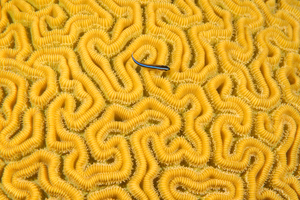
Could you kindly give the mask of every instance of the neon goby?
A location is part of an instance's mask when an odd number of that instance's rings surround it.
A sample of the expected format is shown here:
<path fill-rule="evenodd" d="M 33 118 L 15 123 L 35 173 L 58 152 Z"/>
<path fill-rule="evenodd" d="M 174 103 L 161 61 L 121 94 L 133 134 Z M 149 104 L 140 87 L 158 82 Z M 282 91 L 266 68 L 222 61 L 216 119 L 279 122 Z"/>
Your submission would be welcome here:
<path fill-rule="evenodd" d="M 171 69 L 167 66 L 165 65 L 159 65 L 153 64 L 149 65 L 147 64 L 141 63 L 135 60 L 133 56 L 133 52 L 132 54 L 132 58 L 134 62 L 138 65 L 142 66 L 143 67 L 149 68 L 162 70 L 167 71 Z"/>

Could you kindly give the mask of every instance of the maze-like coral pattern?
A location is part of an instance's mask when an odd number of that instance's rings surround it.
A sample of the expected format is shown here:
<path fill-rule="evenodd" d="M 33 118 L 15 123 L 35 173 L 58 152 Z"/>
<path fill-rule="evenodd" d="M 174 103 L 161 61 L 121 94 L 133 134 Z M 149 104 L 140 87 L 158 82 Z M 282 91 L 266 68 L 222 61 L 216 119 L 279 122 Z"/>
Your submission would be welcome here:
<path fill-rule="evenodd" d="M 227 199 L 243 200 L 300 199 L 300 167 L 299 163 L 300 133 L 300 58 L 299 50 L 300 28 L 300 2 L 295 0 L 83 0 L 1 0 L 0 43 L 0 199 L 52 200 L 65 199 L 71 200 L 130 199 L 152 200 L 167 199 Z M 136 59 L 149 64 L 164 64 L 170 67 L 168 72 L 138 67 L 130 57 L 133 52 Z"/>

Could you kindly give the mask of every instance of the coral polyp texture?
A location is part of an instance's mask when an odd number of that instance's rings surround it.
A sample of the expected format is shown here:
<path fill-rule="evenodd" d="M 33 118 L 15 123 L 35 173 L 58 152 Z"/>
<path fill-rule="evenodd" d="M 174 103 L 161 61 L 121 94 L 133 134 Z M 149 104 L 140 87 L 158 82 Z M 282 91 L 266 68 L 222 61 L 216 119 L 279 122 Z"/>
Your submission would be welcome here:
<path fill-rule="evenodd" d="M 116 199 L 125 200 L 134 199 L 145 200 L 204 199 L 253 200 L 300 199 L 300 56 L 299 52 L 300 28 L 300 2 L 295 0 L 95 0 L 1 0 L 0 41 L 0 199 L 35 200 L 46 199 L 87 200 Z M 140 67 L 130 58 L 133 53 L 134 58 L 143 63 L 170 66 L 169 72 Z"/>

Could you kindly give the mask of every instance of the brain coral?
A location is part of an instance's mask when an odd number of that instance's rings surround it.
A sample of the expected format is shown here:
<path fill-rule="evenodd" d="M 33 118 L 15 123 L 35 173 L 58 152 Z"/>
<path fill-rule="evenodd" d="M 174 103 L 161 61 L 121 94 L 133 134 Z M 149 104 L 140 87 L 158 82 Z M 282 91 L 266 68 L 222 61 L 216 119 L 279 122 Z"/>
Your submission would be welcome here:
<path fill-rule="evenodd" d="M 299 163 L 300 135 L 300 1 L 296 0 L 48 0 L 1 0 L 0 41 L 0 199 L 34 200 L 47 199 L 89 200 L 112 199 L 166 200 L 181 199 L 214 199 L 243 200 L 300 199 L 300 167 Z M 167 71 L 145 68 L 137 65 L 131 58 L 132 53 L 140 63 L 166 65 L 171 69 Z"/>

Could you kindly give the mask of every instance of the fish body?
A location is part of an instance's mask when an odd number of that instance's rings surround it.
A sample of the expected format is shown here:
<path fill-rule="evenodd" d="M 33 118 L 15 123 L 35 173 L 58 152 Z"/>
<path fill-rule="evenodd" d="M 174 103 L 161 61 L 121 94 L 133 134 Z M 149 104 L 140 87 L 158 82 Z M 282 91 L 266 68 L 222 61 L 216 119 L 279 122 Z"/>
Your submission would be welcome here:
<path fill-rule="evenodd" d="M 167 71 L 171 69 L 167 66 L 165 65 L 160 65 L 152 64 L 150 65 L 142 63 L 139 62 L 134 59 L 133 55 L 132 53 L 132 58 L 134 62 L 138 65 L 142 66 L 143 67 L 149 68 L 162 70 Z"/>

